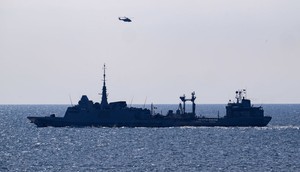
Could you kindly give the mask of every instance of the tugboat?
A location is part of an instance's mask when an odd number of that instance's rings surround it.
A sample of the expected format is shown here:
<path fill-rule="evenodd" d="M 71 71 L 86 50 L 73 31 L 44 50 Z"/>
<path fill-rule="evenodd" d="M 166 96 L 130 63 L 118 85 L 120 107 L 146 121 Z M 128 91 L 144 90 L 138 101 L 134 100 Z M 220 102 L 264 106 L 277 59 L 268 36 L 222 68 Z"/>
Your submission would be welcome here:
<path fill-rule="evenodd" d="M 126 101 L 120 101 L 108 103 L 107 96 L 105 66 L 104 64 L 102 95 L 101 103 L 94 103 L 85 95 L 83 95 L 77 105 L 68 107 L 64 117 L 55 117 L 55 114 L 51 114 L 50 116 L 38 117 L 29 116 L 28 119 L 38 127 L 46 127 L 50 126 L 55 127 L 64 127 L 68 126 L 73 127 L 167 127 L 190 126 L 223 126 L 227 127 L 234 126 L 232 127 L 249 126 L 266 126 L 272 118 L 268 116 L 264 116 L 264 111 L 262 107 L 255 107 L 251 105 L 251 101 L 245 98 L 246 90 L 237 91 L 236 96 L 237 102 L 229 102 L 226 107 L 226 116 L 219 118 L 212 118 L 200 117 L 196 115 L 195 110 L 196 106 L 195 101 L 196 97 L 193 91 L 190 99 L 186 99 L 185 95 L 181 96 L 180 99 L 183 104 L 183 108 L 181 103 L 175 113 L 170 109 L 166 115 L 155 113 L 153 105 L 151 105 L 151 109 L 128 107 Z M 192 101 L 192 112 L 186 112 L 185 110 L 186 101 Z"/>

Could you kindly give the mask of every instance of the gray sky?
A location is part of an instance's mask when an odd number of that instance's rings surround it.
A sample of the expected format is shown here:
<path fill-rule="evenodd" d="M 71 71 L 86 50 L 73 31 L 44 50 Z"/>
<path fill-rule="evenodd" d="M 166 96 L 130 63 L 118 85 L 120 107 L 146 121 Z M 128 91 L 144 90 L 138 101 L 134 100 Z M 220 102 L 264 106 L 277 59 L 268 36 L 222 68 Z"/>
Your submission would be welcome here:
<path fill-rule="evenodd" d="M 124 1 L 104 0 L 0 0 L 0 104 L 68 104 L 70 95 L 74 104 L 78 101 L 81 95 L 85 94 L 94 101 L 99 101 L 102 84 L 102 67 L 105 62 L 107 66 L 107 84 L 109 95 L 109 101 L 125 100 L 129 103 L 144 103 L 147 96 L 147 103 L 178 103 L 181 95 L 185 93 L 189 98 L 191 91 L 196 91 L 197 103 L 226 103 L 235 97 L 234 93 L 237 89 L 246 88 L 248 92 L 248 98 L 252 98 L 254 103 L 300 103 L 300 0 L 214 0 L 210 1 L 204 0 L 128 0 Z M 133 23 L 125 23 L 118 20 L 119 16 L 132 17 Z"/>

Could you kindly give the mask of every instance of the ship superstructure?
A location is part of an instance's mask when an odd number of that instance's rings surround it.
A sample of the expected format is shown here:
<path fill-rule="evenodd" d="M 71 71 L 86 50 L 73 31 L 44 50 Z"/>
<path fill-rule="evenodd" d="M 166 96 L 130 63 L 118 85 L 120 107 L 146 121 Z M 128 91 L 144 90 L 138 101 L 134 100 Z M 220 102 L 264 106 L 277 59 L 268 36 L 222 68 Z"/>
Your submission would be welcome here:
<path fill-rule="evenodd" d="M 244 89 L 236 91 L 236 103 L 230 101 L 226 107 L 226 116 L 224 117 L 230 118 L 253 117 L 262 118 L 264 115 L 264 111 L 262 107 L 261 106 L 257 107 L 255 107 L 251 105 L 251 101 L 248 99 L 246 99 L 246 91 L 247 90 Z"/>

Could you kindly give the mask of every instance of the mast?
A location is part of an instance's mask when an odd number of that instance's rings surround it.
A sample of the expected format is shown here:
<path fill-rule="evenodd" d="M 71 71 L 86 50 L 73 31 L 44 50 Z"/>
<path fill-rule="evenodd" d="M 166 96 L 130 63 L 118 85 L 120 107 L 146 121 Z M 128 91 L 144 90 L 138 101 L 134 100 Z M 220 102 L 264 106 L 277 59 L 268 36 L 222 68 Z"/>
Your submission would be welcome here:
<path fill-rule="evenodd" d="M 196 97 L 195 96 L 195 92 L 192 92 L 191 94 L 192 96 L 191 100 L 192 104 L 192 112 L 195 116 L 195 105 L 196 107 L 195 102 Z"/>
<path fill-rule="evenodd" d="M 103 69 L 104 70 L 103 79 L 102 95 L 101 103 L 101 107 L 104 108 L 108 105 L 107 96 L 106 81 L 106 76 L 105 72 L 106 68 L 105 63 Z"/>
<path fill-rule="evenodd" d="M 180 98 L 183 103 L 183 114 L 185 114 L 185 103 L 187 100 L 185 97 L 185 93 L 184 95 L 180 97 Z"/>
<path fill-rule="evenodd" d="M 186 99 L 186 96 L 184 95 L 180 97 L 180 98 L 183 103 L 183 112 L 181 113 L 185 114 L 186 112 L 185 113 L 186 107 L 185 108 L 186 105 L 186 101 L 191 101 L 192 103 L 192 114 L 196 115 L 195 114 L 195 106 L 196 106 L 195 102 L 196 96 L 195 97 L 195 92 L 192 92 L 191 95 L 192 95 L 191 99 Z M 181 108 L 181 103 L 180 106 Z"/>

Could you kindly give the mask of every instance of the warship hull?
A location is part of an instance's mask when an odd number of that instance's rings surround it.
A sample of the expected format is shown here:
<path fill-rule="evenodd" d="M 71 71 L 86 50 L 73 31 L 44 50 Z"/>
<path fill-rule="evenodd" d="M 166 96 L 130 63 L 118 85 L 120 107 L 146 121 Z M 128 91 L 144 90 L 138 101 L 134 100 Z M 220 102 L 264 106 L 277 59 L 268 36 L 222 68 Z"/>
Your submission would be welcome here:
<path fill-rule="evenodd" d="M 110 127 L 180 127 L 185 126 L 202 127 L 200 126 L 207 127 L 218 127 L 216 126 L 225 127 L 262 127 L 267 125 L 270 121 L 272 117 L 254 118 L 237 118 L 233 119 L 227 118 L 200 118 L 192 120 L 172 119 L 157 119 L 139 120 L 135 120 L 130 122 L 114 121 L 99 121 L 95 120 L 91 121 L 72 121 L 64 119 L 64 117 L 26 117 L 38 127 L 46 127 L 50 126 L 55 127 Z"/>
<path fill-rule="evenodd" d="M 226 116 L 219 118 L 212 118 L 200 117 L 196 115 L 195 92 L 192 92 L 190 100 L 184 95 L 179 97 L 183 104 L 180 103 L 178 108 L 175 113 L 170 109 L 166 115 L 155 113 L 155 107 L 151 104 L 151 109 L 128 107 L 126 101 L 108 102 L 107 97 L 105 66 L 104 66 L 102 94 L 101 103 L 90 101 L 86 95 L 82 96 L 77 105 L 68 107 L 64 117 L 55 117 L 55 114 L 44 117 L 35 117 L 31 116 L 27 117 L 30 121 L 39 127 L 46 127 L 50 126 L 55 127 L 68 127 L 66 126 L 75 127 L 170 127 L 193 126 L 198 127 L 203 126 L 214 127 L 212 126 L 231 127 L 253 127 L 257 126 L 259 127 L 266 126 L 272 118 L 268 116 L 264 116 L 264 111 L 262 107 L 255 107 L 251 105 L 251 101 L 244 97 L 245 90 L 236 91 L 236 102 L 229 102 L 226 107 Z M 192 102 L 192 112 L 187 114 L 185 106 L 187 101 Z"/>

